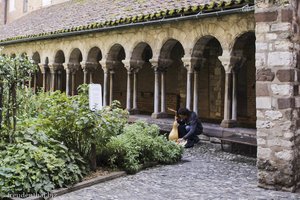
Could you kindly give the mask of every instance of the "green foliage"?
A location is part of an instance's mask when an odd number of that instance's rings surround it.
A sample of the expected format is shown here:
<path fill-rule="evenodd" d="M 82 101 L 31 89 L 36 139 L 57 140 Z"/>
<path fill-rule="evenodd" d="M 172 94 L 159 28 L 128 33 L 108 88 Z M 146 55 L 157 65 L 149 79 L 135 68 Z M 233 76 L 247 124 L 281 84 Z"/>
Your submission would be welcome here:
<path fill-rule="evenodd" d="M 0 119 L 0 129 L 1 133 L 0 138 L 2 140 L 8 140 L 11 144 L 13 140 L 13 135 L 16 129 L 17 122 L 17 118 L 19 105 L 18 98 L 21 94 L 17 92 L 20 88 L 24 87 L 24 82 L 29 80 L 36 69 L 36 65 L 25 55 L 18 55 L 12 56 L 2 55 L 0 58 Z M 4 120 L 5 129 L 2 128 L 3 118 Z"/>
<path fill-rule="evenodd" d="M 159 135 L 159 128 L 155 125 L 149 125 L 143 122 L 137 122 L 137 123 L 125 126 L 124 133 L 115 137 L 112 137 L 108 144 L 107 144 L 105 153 L 109 155 L 103 155 L 108 158 L 107 162 L 112 166 L 121 168 L 125 170 L 129 173 L 134 173 L 141 169 L 142 167 L 152 163 L 169 164 L 176 162 L 181 159 L 181 157 L 183 150 L 181 146 L 177 145 L 173 142 L 167 140 L 165 136 Z"/>
<path fill-rule="evenodd" d="M 36 126 L 40 130 L 44 131 L 48 135 L 59 141 L 63 142 L 67 147 L 77 152 L 86 159 L 90 157 L 91 143 L 96 144 L 100 152 L 102 147 L 107 143 L 111 136 L 115 136 L 121 133 L 126 122 L 127 122 L 128 112 L 121 109 L 118 102 L 114 102 L 111 107 L 106 107 L 98 112 L 92 112 L 89 108 L 87 92 L 87 86 L 81 86 L 79 95 L 69 97 L 64 93 L 57 91 L 53 93 L 41 93 L 36 96 L 31 98 L 24 98 L 23 100 L 30 104 L 29 108 L 21 107 L 28 111 L 21 112 L 25 114 L 21 116 L 24 120 L 23 125 L 27 127 Z M 31 117 L 37 117 L 34 121 Z M 30 102 L 34 102 L 33 106 Z M 30 120 L 25 120 L 27 118 Z"/>
<path fill-rule="evenodd" d="M 58 187 L 62 187 L 79 181 L 86 172 L 85 164 L 81 157 L 56 140 L 49 138 L 44 132 L 39 132 L 31 127 L 23 131 L 19 131 L 15 143 L 4 146 L 1 146 L 2 151 L 0 151 L 0 196 L 4 196 L 10 194 L 20 194 L 24 193 L 31 194 L 35 193 L 44 194 Z"/>

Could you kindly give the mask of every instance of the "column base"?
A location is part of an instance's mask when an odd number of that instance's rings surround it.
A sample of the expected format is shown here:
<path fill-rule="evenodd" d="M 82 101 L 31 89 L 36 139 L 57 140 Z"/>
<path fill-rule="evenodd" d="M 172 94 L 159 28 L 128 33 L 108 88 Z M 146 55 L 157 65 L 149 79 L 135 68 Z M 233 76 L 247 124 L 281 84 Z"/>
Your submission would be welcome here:
<path fill-rule="evenodd" d="M 220 125 L 221 127 L 226 128 L 230 128 L 235 127 L 237 123 L 236 120 L 224 120 L 226 119 L 222 120 L 221 124 Z"/>
<path fill-rule="evenodd" d="M 129 109 L 129 114 L 132 115 L 134 115 L 139 114 L 139 110 L 137 109 L 131 109 L 130 111 Z"/>
<path fill-rule="evenodd" d="M 152 113 L 151 118 L 157 119 L 162 118 L 167 118 L 168 116 L 168 114 L 164 112 L 159 112 L 161 113 Z"/>

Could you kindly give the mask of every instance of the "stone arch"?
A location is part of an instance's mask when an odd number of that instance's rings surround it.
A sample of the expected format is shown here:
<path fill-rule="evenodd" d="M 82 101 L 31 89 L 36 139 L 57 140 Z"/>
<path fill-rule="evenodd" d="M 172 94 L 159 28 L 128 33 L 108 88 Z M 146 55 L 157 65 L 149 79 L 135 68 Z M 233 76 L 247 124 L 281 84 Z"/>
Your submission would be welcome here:
<path fill-rule="evenodd" d="M 256 118 L 256 102 L 255 85 L 256 79 L 255 56 L 255 40 L 256 40 L 254 32 L 246 32 L 236 37 L 231 53 L 231 62 L 233 66 L 233 70 L 235 78 L 236 88 L 235 86 L 236 98 L 236 113 L 237 121 L 238 125 L 243 126 L 249 126 L 255 128 Z"/>
<path fill-rule="evenodd" d="M 118 100 L 121 104 L 122 108 L 125 108 L 126 104 L 126 98 L 127 90 L 126 86 L 127 80 L 127 71 L 122 62 L 125 58 L 126 57 L 125 50 L 123 46 L 117 43 L 112 46 L 111 47 L 107 55 L 106 66 L 109 69 L 110 73 L 110 81 L 109 88 L 112 88 L 112 92 L 110 95 L 110 99 L 113 100 Z M 113 81 L 116 80 L 118 81 Z"/>
<path fill-rule="evenodd" d="M 84 74 L 80 64 L 81 63 L 83 59 L 82 54 L 79 48 L 75 48 L 70 52 L 68 67 L 72 68 L 71 73 L 72 79 L 71 83 L 71 87 L 70 87 L 72 92 L 71 93 L 75 95 L 78 94 L 78 88 L 82 83 L 83 85 L 83 80 Z M 74 86 L 73 84 L 74 82 Z"/>
<path fill-rule="evenodd" d="M 161 48 L 158 61 L 158 66 L 160 71 L 165 75 L 164 80 L 165 78 L 165 89 L 166 93 L 165 95 L 166 103 L 165 101 L 166 106 L 174 109 L 178 109 L 180 107 L 185 107 L 186 103 L 185 101 L 186 91 L 186 70 L 183 66 L 182 58 L 185 54 L 184 49 L 181 43 L 177 40 L 172 38 L 166 41 Z M 172 114 L 171 112 L 168 114 Z"/>
<path fill-rule="evenodd" d="M 41 58 L 39 52 L 34 52 L 32 56 L 32 59 L 37 66 L 37 70 L 34 76 L 34 82 L 36 82 L 32 84 L 35 84 L 36 88 L 33 89 L 37 90 L 38 90 L 38 89 L 43 87 L 43 76 L 38 64 L 42 63 L 41 62 Z"/>
<path fill-rule="evenodd" d="M 99 62 L 102 58 L 102 53 L 99 47 L 93 46 L 88 52 L 87 56 L 86 63 L 88 70 L 90 76 L 87 77 L 87 83 L 94 83 L 103 85 L 103 77 L 104 75 L 100 65 Z"/>
<path fill-rule="evenodd" d="M 207 35 L 202 37 L 195 43 L 192 54 L 192 65 L 196 72 L 198 72 L 198 82 L 197 84 L 198 90 L 197 90 L 199 98 L 198 105 L 198 111 L 200 118 L 204 121 L 211 122 L 220 123 L 223 118 L 224 98 L 225 71 L 221 63 L 218 58 L 223 52 L 221 45 L 217 38 L 211 35 Z"/>
<path fill-rule="evenodd" d="M 154 83 L 154 72 L 149 61 L 152 57 L 153 56 L 152 49 L 148 43 L 144 42 L 140 42 L 133 49 L 130 61 L 131 67 L 138 70 L 137 85 L 137 107 L 140 113 L 147 114 L 151 114 L 153 111 L 153 105 L 154 87 L 153 89 Z"/>
<path fill-rule="evenodd" d="M 65 55 L 63 51 L 62 50 L 58 50 L 55 54 L 54 59 L 54 64 L 53 64 L 56 69 L 55 72 L 55 84 L 54 89 L 59 90 L 63 92 L 67 91 L 66 90 L 66 71 L 64 66 L 65 60 Z"/>

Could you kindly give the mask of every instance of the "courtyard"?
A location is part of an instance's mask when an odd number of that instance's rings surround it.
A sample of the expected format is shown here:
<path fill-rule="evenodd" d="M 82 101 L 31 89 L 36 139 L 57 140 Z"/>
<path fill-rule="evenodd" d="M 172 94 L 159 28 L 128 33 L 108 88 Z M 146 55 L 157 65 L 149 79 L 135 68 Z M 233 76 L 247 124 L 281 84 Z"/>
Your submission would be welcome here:
<path fill-rule="evenodd" d="M 253 158 L 221 151 L 220 145 L 205 143 L 201 143 L 193 148 L 185 150 L 184 155 L 181 162 L 171 165 L 160 166 L 144 170 L 134 175 L 129 175 L 83 189 L 77 191 L 53 198 L 55 200 L 142 200 L 162 200 L 170 199 L 174 200 L 189 199 L 189 200 L 230 199 L 264 199 L 285 200 L 300 199 L 300 193 L 283 192 L 264 189 L 257 187 L 257 174 L 256 159 Z"/>

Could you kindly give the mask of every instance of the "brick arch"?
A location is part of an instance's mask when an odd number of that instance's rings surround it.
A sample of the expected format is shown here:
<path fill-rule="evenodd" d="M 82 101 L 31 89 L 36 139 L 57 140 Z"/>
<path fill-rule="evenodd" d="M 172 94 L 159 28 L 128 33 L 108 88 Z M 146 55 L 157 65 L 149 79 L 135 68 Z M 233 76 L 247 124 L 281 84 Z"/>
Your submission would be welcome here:
<path fill-rule="evenodd" d="M 181 58 L 184 56 L 184 49 L 182 45 L 178 40 L 174 39 L 168 39 L 163 45 L 161 48 L 159 56 L 159 64 L 158 62 L 159 67 L 166 68 L 167 68 L 175 63 L 180 64 L 182 64 Z"/>

